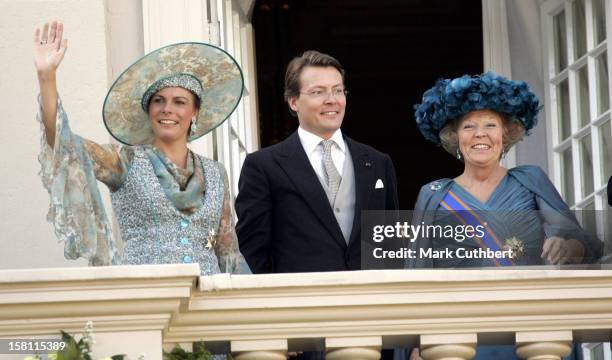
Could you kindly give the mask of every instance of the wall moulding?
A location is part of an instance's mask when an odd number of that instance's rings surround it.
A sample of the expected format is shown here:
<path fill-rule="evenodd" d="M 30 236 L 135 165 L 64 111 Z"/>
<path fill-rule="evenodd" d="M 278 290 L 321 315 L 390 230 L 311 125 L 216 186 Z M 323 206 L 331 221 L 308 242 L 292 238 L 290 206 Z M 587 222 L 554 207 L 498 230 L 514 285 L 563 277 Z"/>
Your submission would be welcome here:
<path fill-rule="evenodd" d="M 0 271 L 0 336 L 31 336 L 57 333 L 58 329 L 78 330 L 86 320 L 94 320 L 96 331 L 111 333 L 159 330 L 164 345 L 200 341 L 245 344 L 267 341 L 286 341 L 290 351 L 324 346 L 325 341 L 380 339 L 383 347 L 417 345 L 420 339 L 472 333 L 477 335 L 478 343 L 513 343 L 515 334 L 569 333 L 576 339 L 598 341 L 609 340 L 612 327 L 612 270 L 505 270 L 373 271 L 295 274 L 237 275 L 221 274 L 200 278 L 198 265 L 152 265 L 97 268 Z M 376 349 L 376 341 L 359 347 Z"/>

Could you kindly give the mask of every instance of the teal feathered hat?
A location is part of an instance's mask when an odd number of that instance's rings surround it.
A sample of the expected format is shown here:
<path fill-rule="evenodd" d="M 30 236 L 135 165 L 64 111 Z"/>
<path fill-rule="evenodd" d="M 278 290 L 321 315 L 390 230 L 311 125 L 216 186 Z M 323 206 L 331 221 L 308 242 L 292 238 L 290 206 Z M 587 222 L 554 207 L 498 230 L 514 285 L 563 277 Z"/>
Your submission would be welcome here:
<path fill-rule="evenodd" d="M 538 98 L 524 81 L 514 81 L 498 75 L 493 72 L 488 72 L 475 76 L 466 75 L 453 79 L 439 79 L 434 86 L 423 94 L 422 103 L 415 105 L 415 117 L 417 126 L 426 139 L 440 145 L 439 132 L 449 121 L 459 118 L 472 111 L 486 109 L 495 111 L 519 122 L 523 125 L 527 134 L 537 123 L 537 115 L 541 108 Z"/>

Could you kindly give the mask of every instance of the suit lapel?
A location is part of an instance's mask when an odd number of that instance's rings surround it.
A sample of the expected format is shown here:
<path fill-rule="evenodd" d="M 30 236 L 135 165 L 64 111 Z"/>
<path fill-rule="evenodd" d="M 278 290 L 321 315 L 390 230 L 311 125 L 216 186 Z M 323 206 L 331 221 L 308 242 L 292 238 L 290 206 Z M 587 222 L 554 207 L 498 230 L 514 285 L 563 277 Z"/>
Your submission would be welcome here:
<path fill-rule="evenodd" d="M 284 141 L 278 152 L 276 157 L 279 164 L 291 180 L 309 206 L 315 214 L 321 221 L 332 236 L 343 248 L 346 248 L 346 243 L 329 203 L 327 196 L 309 160 L 304 151 L 296 131 L 291 136 Z"/>
<path fill-rule="evenodd" d="M 344 138 L 353 159 L 355 182 L 355 206 L 353 223 L 349 245 L 356 241 L 361 241 L 355 237 L 358 237 L 361 221 L 361 210 L 367 210 L 367 205 L 373 190 L 374 178 L 373 180 L 374 173 L 373 168 L 376 164 L 370 159 L 370 155 L 367 148 L 347 137 Z"/>

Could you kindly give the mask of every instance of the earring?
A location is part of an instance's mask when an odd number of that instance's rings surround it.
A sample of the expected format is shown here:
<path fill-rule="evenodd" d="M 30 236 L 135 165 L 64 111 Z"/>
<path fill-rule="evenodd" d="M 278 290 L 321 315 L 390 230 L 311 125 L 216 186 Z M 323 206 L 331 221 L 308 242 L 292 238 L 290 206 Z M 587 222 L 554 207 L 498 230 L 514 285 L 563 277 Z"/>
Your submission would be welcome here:
<path fill-rule="evenodd" d="M 462 157 L 460 152 L 458 148 L 457 147 L 456 154 L 457 159 L 461 160 Z"/>
<path fill-rule="evenodd" d="M 196 117 L 194 116 L 193 118 L 192 116 L 190 128 L 191 134 L 194 134 L 197 128 L 196 121 Z"/>

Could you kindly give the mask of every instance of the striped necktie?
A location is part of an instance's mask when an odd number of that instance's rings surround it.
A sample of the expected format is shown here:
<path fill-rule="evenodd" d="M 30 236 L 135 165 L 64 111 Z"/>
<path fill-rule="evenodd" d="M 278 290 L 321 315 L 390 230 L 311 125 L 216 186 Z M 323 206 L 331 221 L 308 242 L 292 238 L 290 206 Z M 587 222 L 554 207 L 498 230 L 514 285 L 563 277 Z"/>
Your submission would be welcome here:
<path fill-rule="evenodd" d="M 328 187 L 331 195 L 332 203 L 335 201 L 335 198 L 339 188 L 341 180 L 341 176 L 335 166 L 332 159 L 331 152 L 332 147 L 334 144 L 334 140 L 323 140 L 321 143 L 324 149 L 323 158 L 323 163 L 325 172 L 325 176 Z"/>

